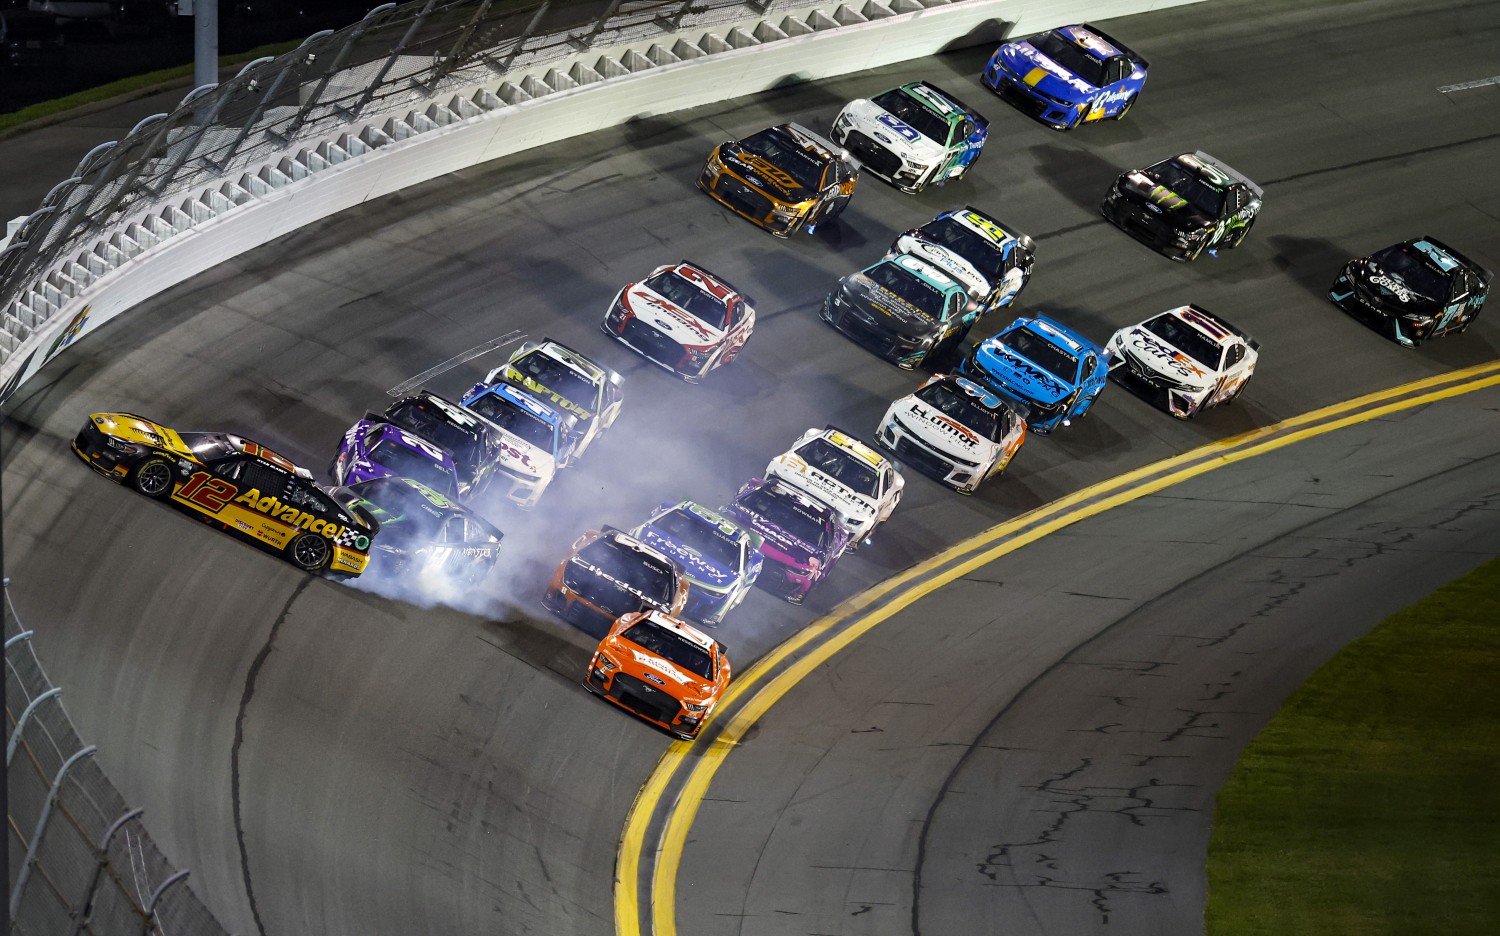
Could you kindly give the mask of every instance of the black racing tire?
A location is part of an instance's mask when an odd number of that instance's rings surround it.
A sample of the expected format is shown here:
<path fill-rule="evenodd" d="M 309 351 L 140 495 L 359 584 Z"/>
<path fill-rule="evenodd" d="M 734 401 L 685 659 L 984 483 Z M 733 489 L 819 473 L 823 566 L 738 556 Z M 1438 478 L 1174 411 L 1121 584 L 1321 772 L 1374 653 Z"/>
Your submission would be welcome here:
<path fill-rule="evenodd" d="M 294 536 L 285 549 L 287 559 L 294 565 L 308 572 L 317 573 L 325 570 L 331 561 L 332 549 L 326 537 L 309 531 L 303 531 Z"/>
<path fill-rule="evenodd" d="M 131 472 L 129 480 L 133 488 L 143 495 L 153 499 L 166 499 L 173 491 L 173 464 L 162 456 L 150 456 L 139 463 Z"/>
<path fill-rule="evenodd" d="M 1112 120 L 1118 121 L 1124 119 L 1131 109 L 1139 93 L 1139 92 L 1127 99 L 1125 105 L 1117 114 L 1113 115 Z"/>

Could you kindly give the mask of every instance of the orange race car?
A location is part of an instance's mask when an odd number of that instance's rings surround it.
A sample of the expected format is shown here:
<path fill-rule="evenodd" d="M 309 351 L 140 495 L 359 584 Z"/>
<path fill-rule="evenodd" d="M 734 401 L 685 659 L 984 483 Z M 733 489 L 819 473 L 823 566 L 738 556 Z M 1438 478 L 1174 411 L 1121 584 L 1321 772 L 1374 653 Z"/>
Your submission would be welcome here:
<path fill-rule="evenodd" d="M 619 618 L 599 646 L 588 667 L 584 685 L 592 693 L 600 695 L 682 739 L 693 741 L 730 682 L 730 665 L 723 645 L 687 624 L 658 611 L 629 613 Z"/>
<path fill-rule="evenodd" d="M 845 209 L 858 181 L 859 165 L 844 149 L 802 126 L 792 123 L 765 129 L 741 141 L 729 140 L 712 150 L 695 184 L 721 204 L 782 239 L 800 229 L 812 234 L 817 225 L 833 219 Z"/>
<path fill-rule="evenodd" d="M 668 556 L 613 527 L 606 526 L 601 530 L 589 530 L 576 540 L 554 574 L 542 599 L 543 606 L 566 620 L 579 625 L 596 624 L 595 633 L 610 626 L 623 614 L 655 609 L 675 616 L 681 613 L 687 601 L 690 587 L 682 566 Z"/>

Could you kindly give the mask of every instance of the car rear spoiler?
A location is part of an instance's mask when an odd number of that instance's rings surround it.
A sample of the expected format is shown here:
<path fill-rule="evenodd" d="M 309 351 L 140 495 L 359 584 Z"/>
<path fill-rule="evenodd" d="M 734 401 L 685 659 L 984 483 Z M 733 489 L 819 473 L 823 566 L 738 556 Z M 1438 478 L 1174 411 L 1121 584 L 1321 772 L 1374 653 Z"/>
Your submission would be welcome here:
<path fill-rule="evenodd" d="M 1263 189 L 1246 176 L 1215 157 L 1200 150 L 1191 154 L 1199 161 L 1210 164 L 1231 177 L 1245 184 L 1254 192 L 1257 197 L 1263 197 Z"/>
<path fill-rule="evenodd" d="M 1493 281 L 1494 273 L 1481 265 L 1468 256 L 1453 248 L 1437 238 L 1424 234 L 1422 239 L 1448 253 L 1471 270 L 1479 275 L 1483 283 L 1487 286 Z"/>
<path fill-rule="evenodd" d="M 1196 304 L 1189 303 L 1188 308 L 1210 319 L 1244 340 L 1254 351 L 1259 349 L 1260 343 L 1247 332 L 1227 321 L 1223 317 Z"/>
<path fill-rule="evenodd" d="M 1149 70 L 1149 62 L 1130 48 L 1094 25 L 1085 23 L 1084 27 L 1103 40 L 1111 44 L 1118 50 L 1126 55 L 1141 68 Z"/>
<path fill-rule="evenodd" d="M 937 95 L 947 99 L 955 104 L 982 127 L 988 127 L 990 123 L 989 119 L 951 93 L 931 83 L 924 80 L 915 83 Z"/>

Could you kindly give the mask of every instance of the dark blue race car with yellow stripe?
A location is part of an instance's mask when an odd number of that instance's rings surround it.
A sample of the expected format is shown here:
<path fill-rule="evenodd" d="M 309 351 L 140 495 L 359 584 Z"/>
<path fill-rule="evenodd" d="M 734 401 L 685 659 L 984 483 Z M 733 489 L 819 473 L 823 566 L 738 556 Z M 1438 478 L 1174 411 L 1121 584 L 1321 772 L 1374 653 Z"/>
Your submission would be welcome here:
<path fill-rule="evenodd" d="M 1063 27 L 1001 45 L 990 58 L 981 76 L 983 83 L 1019 109 L 1056 129 L 1067 129 L 1106 118 L 1120 120 L 1130 111 L 1146 80 L 1148 65 L 1145 59 L 1094 26 L 1085 24 Z"/>

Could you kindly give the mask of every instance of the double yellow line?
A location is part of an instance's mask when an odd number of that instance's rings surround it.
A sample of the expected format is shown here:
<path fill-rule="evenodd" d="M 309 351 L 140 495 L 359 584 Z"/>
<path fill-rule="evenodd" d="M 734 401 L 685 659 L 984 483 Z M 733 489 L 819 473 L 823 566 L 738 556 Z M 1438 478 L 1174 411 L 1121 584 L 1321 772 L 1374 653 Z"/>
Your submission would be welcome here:
<path fill-rule="evenodd" d="M 771 651 L 729 687 L 715 714 L 731 712 L 728 724 L 707 744 L 672 742 L 637 795 L 626 818 L 617 858 L 614 900 L 617 936 L 676 936 L 676 882 L 686 838 L 708 787 L 727 755 L 765 713 L 808 674 L 883 621 L 932 592 L 1017 549 L 1065 527 L 1218 468 L 1365 421 L 1500 384 L 1499 360 L 1368 394 L 1164 459 L 1080 490 L 974 536 L 844 602 Z M 642 926 L 641 869 L 652 824 L 662 826 L 651 870 L 647 926 Z M 657 822 L 658 812 L 675 786 L 664 821 Z M 681 784 L 673 784 L 690 761 L 692 765 Z"/>

